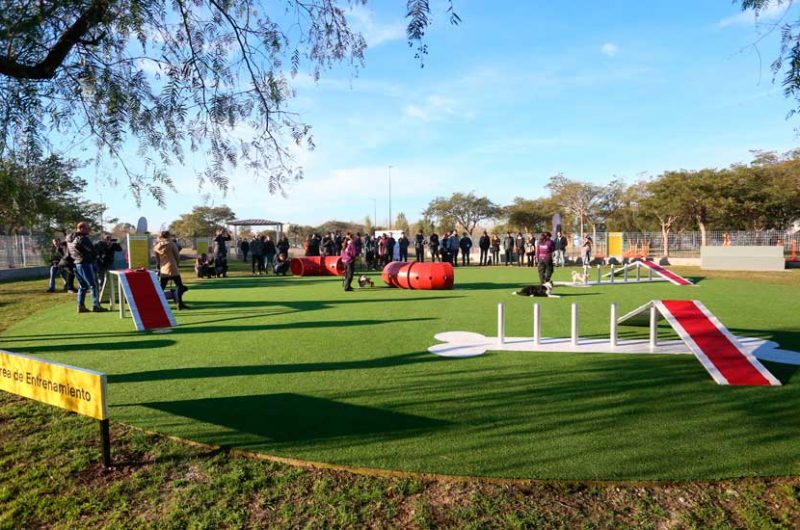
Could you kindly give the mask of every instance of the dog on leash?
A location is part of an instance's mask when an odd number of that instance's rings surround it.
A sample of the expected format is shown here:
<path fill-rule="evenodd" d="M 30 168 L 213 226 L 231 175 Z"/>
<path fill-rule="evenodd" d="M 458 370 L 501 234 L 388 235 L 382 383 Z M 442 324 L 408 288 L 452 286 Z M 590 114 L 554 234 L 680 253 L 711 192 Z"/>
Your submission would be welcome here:
<path fill-rule="evenodd" d="M 540 285 L 533 285 L 524 287 L 511 293 L 517 295 L 531 297 L 538 297 L 559 298 L 559 296 L 552 294 L 553 286 L 552 282 L 548 281 Z"/>
<path fill-rule="evenodd" d="M 577 271 L 572 271 L 572 283 L 575 285 L 586 285 L 588 282 L 588 273 L 581 273 Z"/>
<path fill-rule="evenodd" d="M 368 286 L 370 287 L 374 287 L 374 283 L 370 278 L 365 275 L 361 275 L 358 279 L 358 283 L 359 287 L 364 288 Z"/>

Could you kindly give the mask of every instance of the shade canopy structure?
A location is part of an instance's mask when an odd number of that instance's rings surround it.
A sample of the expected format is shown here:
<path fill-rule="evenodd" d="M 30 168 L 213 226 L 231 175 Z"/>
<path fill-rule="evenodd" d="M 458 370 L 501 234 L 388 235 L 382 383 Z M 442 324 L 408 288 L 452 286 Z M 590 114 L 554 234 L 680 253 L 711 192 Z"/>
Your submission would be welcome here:
<path fill-rule="evenodd" d="M 243 226 L 251 227 L 262 226 L 271 227 L 276 233 L 277 237 L 280 237 L 284 223 L 283 222 L 260 218 L 255 218 L 251 219 L 236 219 L 228 222 L 227 225 L 234 228 L 232 246 L 237 257 L 239 253 L 238 244 L 238 227 Z"/>

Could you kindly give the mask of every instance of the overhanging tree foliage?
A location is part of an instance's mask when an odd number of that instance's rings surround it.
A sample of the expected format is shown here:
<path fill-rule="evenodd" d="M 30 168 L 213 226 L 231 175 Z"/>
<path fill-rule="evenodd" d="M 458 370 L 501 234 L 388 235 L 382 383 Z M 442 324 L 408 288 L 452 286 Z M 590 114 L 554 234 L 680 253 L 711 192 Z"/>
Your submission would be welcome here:
<path fill-rule="evenodd" d="M 187 150 L 204 152 L 209 166 L 198 176 L 223 189 L 228 188 L 227 169 L 242 164 L 255 176 L 265 177 L 271 192 L 303 174 L 295 164 L 291 144 L 314 148 L 310 127 L 289 110 L 286 103 L 292 96 L 291 79 L 303 69 L 316 79 L 333 64 L 345 63 L 356 69 L 362 64 L 366 41 L 350 24 L 348 10 L 369 0 L 4 0 L 0 12 L 0 154 L 46 145 L 49 131 L 94 138 L 98 152 L 115 160 L 127 176 L 137 200 L 144 189 L 162 204 L 165 188 L 173 185 L 165 169 L 174 162 L 185 163 Z M 429 23 L 429 0 L 407 0 L 408 42 L 419 44 L 418 57 L 427 52 L 422 41 Z M 129 148 L 137 146 L 144 168 L 130 166 Z M 451 23 L 459 20 L 449 7 Z"/>

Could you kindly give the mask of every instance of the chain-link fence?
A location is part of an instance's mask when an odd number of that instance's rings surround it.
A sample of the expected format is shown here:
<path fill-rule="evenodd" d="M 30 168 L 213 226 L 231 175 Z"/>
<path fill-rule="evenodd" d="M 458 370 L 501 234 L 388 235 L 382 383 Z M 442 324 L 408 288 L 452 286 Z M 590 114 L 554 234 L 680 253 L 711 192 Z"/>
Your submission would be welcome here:
<path fill-rule="evenodd" d="M 49 265 L 48 256 L 43 254 L 42 249 L 48 242 L 43 236 L 17 235 L 10 236 L 0 236 L 0 269 L 32 267 Z"/>

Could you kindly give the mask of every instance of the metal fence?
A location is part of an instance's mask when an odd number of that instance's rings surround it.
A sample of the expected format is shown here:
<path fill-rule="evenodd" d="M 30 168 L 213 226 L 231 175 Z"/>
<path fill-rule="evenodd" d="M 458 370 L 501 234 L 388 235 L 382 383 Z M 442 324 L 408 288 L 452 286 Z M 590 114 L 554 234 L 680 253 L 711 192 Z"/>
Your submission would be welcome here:
<path fill-rule="evenodd" d="M 48 240 L 42 236 L 18 235 L 0 236 L 0 269 L 32 267 L 49 265 L 47 254 L 42 252 L 42 248 L 48 248 L 44 246 L 49 244 Z"/>
<path fill-rule="evenodd" d="M 0 236 L 0 269 L 31 267 L 49 265 L 49 241 L 45 236 L 37 235 Z M 732 246 L 783 246 L 786 258 L 797 257 L 800 253 L 800 231 L 764 231 L 758 232 L 730 231 L 707 231 L 705 244 L 713 246 L 728 244 Z M 625 232 L 613 237 L 620 237 L 623 257 L 658 257 L 663 255 L 663 238 L 661 232 Z M 671 232 L 668 237 L 669 256 L 676 257 L 699 258 L 702 239 L 700 231 L 690 232 Z M 608 257 L 609 243 L 609 233 L 599 232 L 594 235 L 593 255 L 600 257 Z M 580 236 L 568 234 L 569 245 L 566 253 L 567 257 L 574 260 L 581 255 Z M 472 254 L 478 254 L 478 237 L 473 237 Z M 409 252 L 414 256 L 413 241 Z"/>

